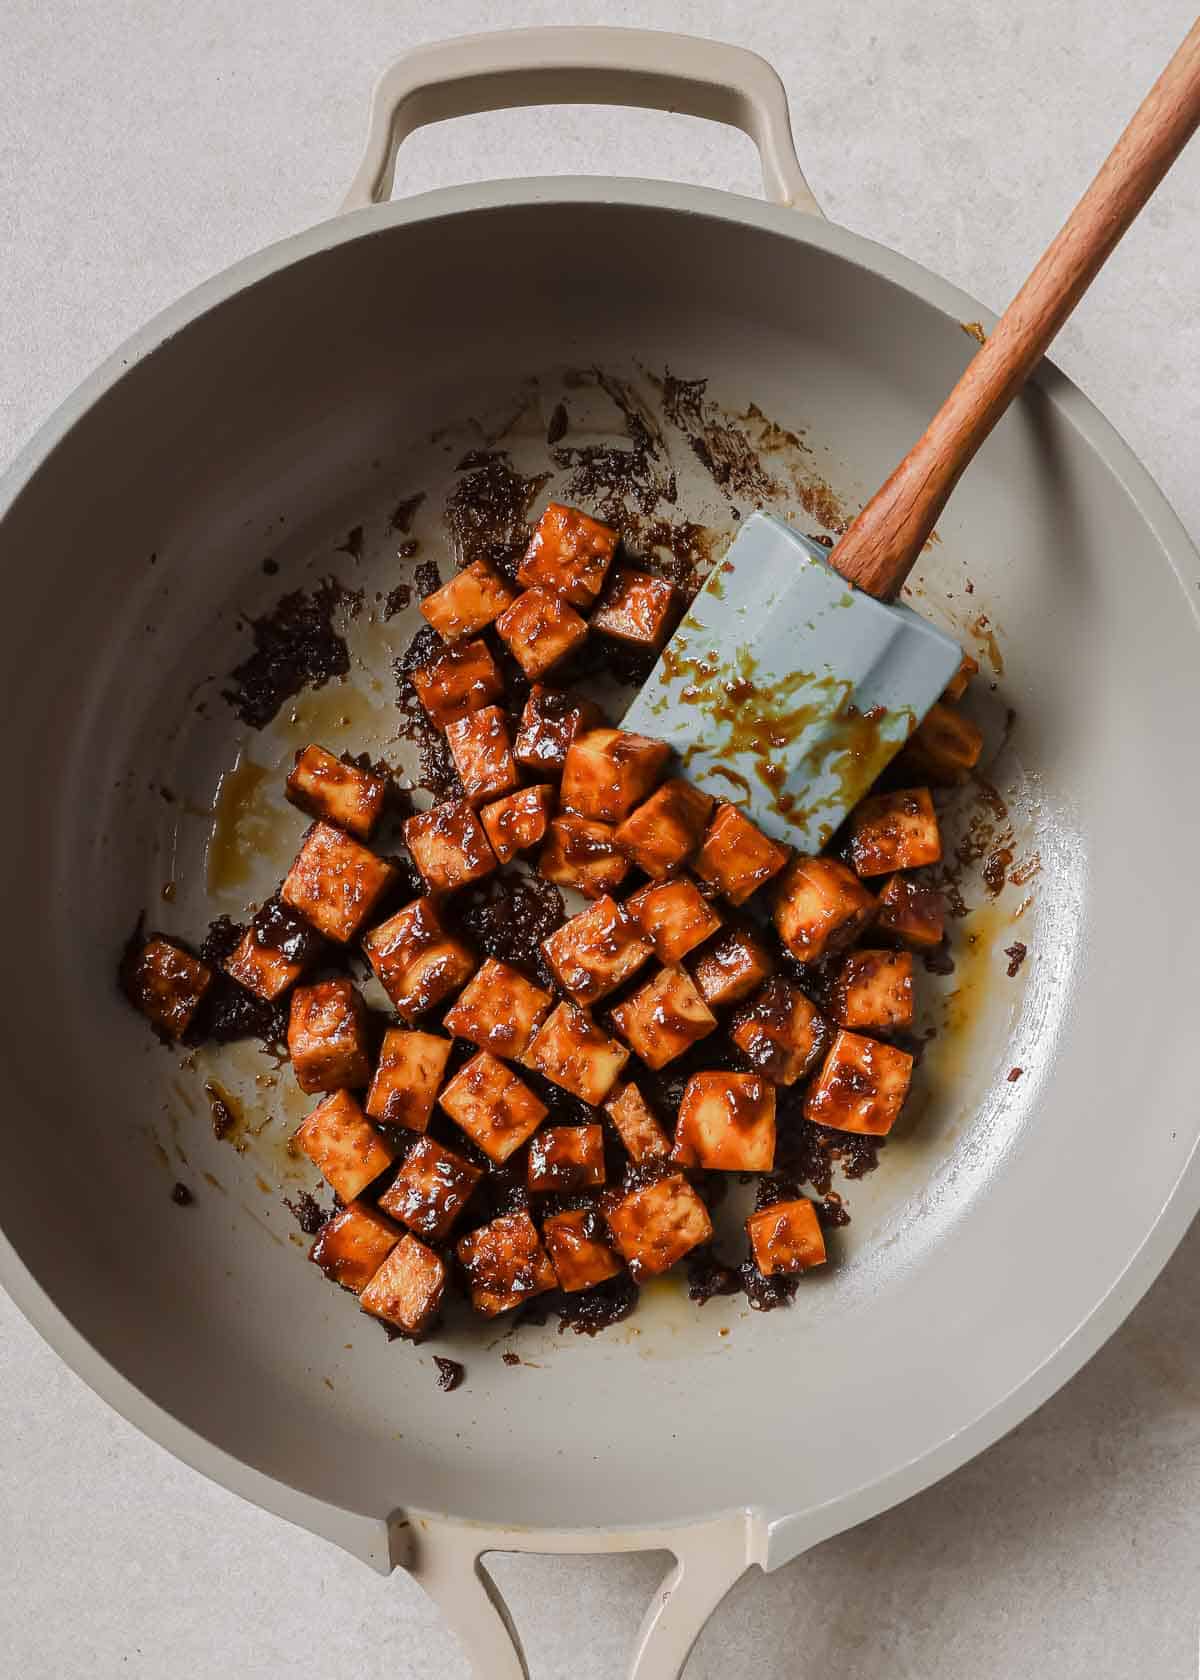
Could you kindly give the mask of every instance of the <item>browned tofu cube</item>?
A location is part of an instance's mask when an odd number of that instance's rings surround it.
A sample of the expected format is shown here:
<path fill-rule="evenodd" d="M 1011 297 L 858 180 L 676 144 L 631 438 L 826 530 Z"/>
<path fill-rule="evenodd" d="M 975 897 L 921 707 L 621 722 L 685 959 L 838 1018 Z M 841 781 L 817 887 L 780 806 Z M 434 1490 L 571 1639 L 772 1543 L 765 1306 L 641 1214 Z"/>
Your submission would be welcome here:
<path fill-rule="evenodd" d="M 718 1024 L 689 975 L 683 969 L 665 967 L 624 1002 L 612 1010 L 612 1017 L 619 1031 L 640 1058 L 652 1069 L 660 1069 L 717 1028 Z"/>
<path fill-rule="evenodd" d="M 599 899 L 617 887 L 629 872 L 630 864 L 616 845 L 614 827 L 567 813 L 555 817 L 548 826 L 546 842 L 537 862 L 538 874 L 560 886 L 571 888 L 592 899 Z"/>
<path fill-rule="evenodd" d="M 587 625 L 583 618 L 562 598 L 539 588 L 525 589 L 495 622 L 496 632 L 530 679 L 539 678 L 562 661 L 587 639 Z"/>
<path fill-rule="evenodd" d="M 659 651 L 667 639 L 671 624 L 679 609 L 680 599 L 675 587 L 666 579 L 623 565 L 614 571 L 604 592 L 589 620 L 589 627 L 634 646 Z"/>
<path fill-rule="evenodd" d="M 605 1181 L 603 1130 L 597 1123 L 584 1125 L 547 1127 L 537 1133 L 530 1142 L 527 1181 L 532 1192 L 573 1192 L 603 1185 Z"/>
<path fill-rule="evenodd" d="M 759 1075 L 712 1070 L 691 1076 L 680 1104 L 672 1158 L 687 1166 L 695 1165 L 711 1171 L 768 1172 L 773 1167 L 776 1137 L 774 1085 Z"/>
<path fill-rule="evenodd" d="M 503 694 L 503 679 L 485 642 L 477 639 L 456 643 L 440 651 L 431 661 L 411 672 L 411 680 L 421 703 L 434 726 L 442 731 L 451 722 L 494 703 Z"/>
<path fill-rule="evenodd" d="M 745 1223 L 756 1268 L 764 1275 L 791 1274 L 825 1263 L 826 1258 L 825 1242 L 814 1204 L 807 1197 L 773 1204 L 751 1215 Z"/>
<path fill-rule="evenodd" d="M 602 726 L 575 737 L 567 752 L 559 796 L 564 807 L 586 818 L 615 824 L 620 823 L 648 796 L 664 772 L 670 756 L 669 744 L 635 733 Z"/>
<path fill-rule="evenodd" d="M 539 1030 L 522 1060 L 525 1065 L 593 1106 L 600 1106 L 610 1093 L 629 1057 L 628 1049 L 597 1027 L 585 1012 L 565 1002 L 556 1008 Z"/>
<path fill-rule="evenodd" d="M 878 896 L 876 927 L 916 950 L 930 950 L 941 944 L 945 931 L 946 903 L 941 891 L 901 874 L 896 874 L 885 883 Z"/>
<path fill-rule="evenodd" d="M 425 896 L 408 905 L 366 935 L 362 946 L 374 971 L 401 1019 L 411 1022 L 461 988 L 475 970 L 476 960 L 469 948 L 444 928 L 433 901 Z"/>
<path fill-rule="evenodd" d="M 691 880 L 682 877 L 646 886 L 625 902 L 626 912 L 637 921 L 663 964 L 674 965 L 721 928 L 721 918 Z"/>
<path fill-rule="evenodd" d="M 906 744 L 898 762 L 915 775 L 942 785 L 952 785 L 961 781 L 978 762 L 983 748 L 983 736 L 976 724 L 957 707 L 936 702 Z"/>
<path fill-rule="evenodd" d="M 692 966 L 693 977 L 707 1004 L 713 1008 L 741 1001 L 752 994 L 773 971 L 774 961 L 766 944 L 749 925 L 739 924 L 726 928 L 697 957 Z"/>
<path fill-rule="evenodd" d="M 832 990 L 832 1013 L 839 1024 L 852 1030 L 889 1032 L 911 1027 L 914 1018 L 913 963 L 912 953 L 882 950 L 856 950 L 845 957 L 836 974 Z"/>
<path fill-rule="evenodd" d="M 693 1249 L 711 1239 L 714 1229 L 705 1203 L 682 1175 L 668 1176 L 627 1194 L 606 1216 L 616 1245 L 635 1281 L 663 1273 Z"/>
<path fill-rule="evenodd" d="M 581 1006 L 591 1005 L 608 995 L 633 974 L 650 957 L 651 951 L 639 928 L 618 903 L 606 896 L 571 918 L 542 943 L 542 949 L 559 984 Z"/>
<path fill-rule="evenodd" d="M 575 1209 L 548 1216 L 543 1222 L 542 1236 L 561 1290 L 570 1293 L 593 1287 L 617 1275 L 622 1269 L 621 1263 L 608 1242 L 603 1221 L 598 1212 L 592 1209 Z"/>
<path fill-rule="evenodd" d="M 457 1243 L 456 1253 L 467 1275 L 473 1306 L 489 1318 L 512 1309 L 539 1294 L 556 1287 L 556 1274 L 540 1240 L 537 1230 L 526 1212 L 501 1217 L 465 1236 Z"/>
<path fill-rule="evenodd" d="M 419 1031 L 394 1028 L 385 1031 L 378 1061 L 364 1104 L 366 1113 L 377 1121 L 423 1134 L 427 1129 L 452 1045 L 450 1038 Z"/>
<path fill-rule="evenodd" d="M 419 610 L 446 643 L 454 643 L 475 635 L 498 617 L 516 599 L 516 593 L 486 561 L 476 560 L 422 600 Z"/>
<path fill-rule="evenodd" d="M 446 725 L 446 738 L 468 802 L 474 806 L 509 794 L 519 784 L 519 773 L 512 752 L 504 713 L 498 706 L 488 706 Z"/>
<path fill-rule="evenodd" d="M 356 1294 L 360 1293 L 382 1265 L 402 1236 L 402 1232 L 389 1220 L 364 1201 L 353 1201 L 322 1226 L 310 1251 L 310 1259 L 319 1266 L 332 1281 Z"/>
<path fill-rule="evenodd" d="M 616 832 L 617 843 L 625 854 L 653 879 L 662 879 L 679 869 L 701 844 L 714 807 L 713 798 L 681 779 L 673 778 L 666 781 L 619 825 Z"/>
<path fill-rule="evenodd" d="M 403 825 L 404 840 L 420 873 L 431 891 L 447 892 L 485 877 L 497 867 L 496 859 L 477 815 L 466 800 L 449 800 L 408 819 Z"/>
<path fill-rule="evenodd" d="M 546 837 L 556 801 L 552 784 L 541 784 L 519 790 L 482 807 L 480 816 L 486 835 L 498 862 L 503 865 L 520 853 L 542 844 Z"/>
<path fill-rule="evenodd" d="M 281 996 L 318 958 L 323 948 L 323 940 L 306 921 L 275 896 L 257 912 L 242 938 L 223 965 L 225 972 L 257 997 L 270 1002 Z"/>
<path fill-rule="evenodd" d="M 131 1003 L 148 1019 L 158 1032 L 173 1039 L 179 1038 L 187 1028 L 213 980 L 212 970 L 202 961 L 171 941 L 156 935 L 146 941 L 136 953 L 130 953 L 122 966 L 122 984 Z"/>
<path fill-rule="evenodd" d="M 513 752 L 519 764 L 532 773 L 556 777 L 561 775 L 569 747 L 576 736 L 593 728 L 601 722 L 602 714 L 594 702 L 574 696 L 563 690 L 535 684 L 525 705 Z"/>
<path fill-rule="evenodd" d="M 444 1241 L 467 1204 L 484 1171 L 444 1146 L 423 1136 L 407 1155 L 390 1187 L 380 1199 L 380 1207 L 431 1243 Z"/>
<path fill-rule="evenodd" d="M 708 827 L 694 865 L 696 873 L 735 905 L 740 905 L 753 893 L 782 870 L 790 858 L 788 848 L 773 841 L 732 804 L 722 804 L 717 809 Z"/>
<path fill-rule="evenodd" d="M 337 943 L 346 944 L 357 935 L 396 876 L 393 866 L 329 823 L 318 822 L 310 828 L 282 886 L 279 897 L 320 933 Z"/>
<path fill-rule="evenodd" d="M 833 1129 L 879 1136 L 888 1134 L 898 1116 L 910 1084 L 913 1058 L 902 1050 L 841 1029 L 828 1052 L 818 1076 L 806 1094 L 803 1113 L 809 1121 Z"/>
<path fill-rule="evenodd" d="M 767 982 L 758 995 L 735 1016 L 731 1036 L 756 1070 L 778 1085 L 790 1086 L 806 1075 L 816 1060 L 827 1035 L 824 1022 L 817 1009 L 798 988 L 778 975 Z"/>
<path fill-rule="evenodd" d="M 363 999 L 348 978 L 335 978 L 311 986 L 297 987 L 291 998 L 287 1042 L 294 1075 L 301 1090 L 310 1093 L 366 1087 L 371 1075 L 367 1041 L 367 1014 Z"/>
<path fill-rule="evenodd" d="M 351 1202 L 391 1164 L 395 1154 L 366 1117 L 357 1101 L 344 1089 L 329 1094 L 307 1117 L 293 1136 L 293 1142 L 315 1165 L 343 1202 Z"/>
<path fill-rule="evenodd" d="M 649 1109 L 636 1085 L 631 1083 L 622 1086 L 605 1105 L 605 1111 L 609 1116 L 627 1152 L 634 1163 L 666 1157 L 670 1153 L 671 1143 L 661 1125 Z"/>
<path fill-rule="evenodd" d="M 527 979 L 520 971 L 498 960 L 486 959 L 443 1020 L 445 1030 L 499 1057 L 516 1058 L 521 1056 L 553 1005 L 553 996 Z"/>
<path fill-rule="evenodd" d="M 942 854 L 940 831 L 928 788 L 914 788 L 876 795 L 863 800 L 851 813 L 849 851 L 854 867 L 860 878 L 889 873 L 898 869 L 911 869 L 938 862 Z"/>
<path fill-rule="evenodd" d="M 960 700 L 973 676 L 978 673 L 979 664 L 971 655 L 964 653 L 959 668 L 947 685 L 943 695 L 943 701 L 950 702 Z"/>
<path fill-rule="evenodd" d="M 618 541 L 616 532 L 578 509 L 551 502 L 542 514 L 518 571 L 518 581 L 527 588 L 540 588 L 565 599 L 575 606 L 589 607 L 599 594 Z"/>
<path fill-rule="evenodd" d="M 438 1098 L 440 1106 L 492 1161 L 500 1165 L 528 1140 L 548 1113 L 545 1106 L 512 1070 L 486 1050 L 482 1050 L 460 1069 Z"/>
<path fill-rule="evenodd" d="M 429 1328 L 438 1315 L 446 1283 L 446 1266 L 441 1258 L 413 1235 L 405 1234 L 358 1297 L 363 1310 L 415 1337 Z"/>
<path fill-rule="evenodd" d="M 286 797 L 293 805 L 310 816 L 344 830 L 362 841 L 368 839 L 383 810 L 387 791 L 386 778 L 343 762 L 320 746 L 312 744 L 297 751 L 294 766 L 286 781 Z"/>
<path fill-rule="evenodd" d="M 792 862 L 776 887 L 773 913 L 775 926 L 785 947 L 800 962 L 813 963 L 851 943 L 870 924 L 875 912 L 875 898 L 848 867 L 832 857 L 799 855 Z"/>

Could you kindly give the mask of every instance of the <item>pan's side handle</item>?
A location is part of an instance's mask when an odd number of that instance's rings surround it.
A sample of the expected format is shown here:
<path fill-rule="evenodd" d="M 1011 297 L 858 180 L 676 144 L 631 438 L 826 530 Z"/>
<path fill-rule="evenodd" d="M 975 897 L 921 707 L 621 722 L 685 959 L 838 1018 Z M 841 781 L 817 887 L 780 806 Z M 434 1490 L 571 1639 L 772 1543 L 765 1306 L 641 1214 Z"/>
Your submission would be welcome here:
<path fill-rule="evenodd" d="M 747 49 L 691 36 L 634 28 L 561 26 L 510 30 L 467 36 L 418 48 L 400 58 L 384 73 L 374 91 L 365 154 L 341 209 L 347 211 L 368 207 L 391 196 L 398 147 L 416 128 L 451 118 L 500 109 L 545 104 L 582 103 L 633 106 L 679 112 L 735 126 L 751 138 L 759 151 L 766 197 L 773 202 L 820 215 L 819 207 L 802 173 L 795 150 L 785 89 L 776 71 L 765 59 Z"/>

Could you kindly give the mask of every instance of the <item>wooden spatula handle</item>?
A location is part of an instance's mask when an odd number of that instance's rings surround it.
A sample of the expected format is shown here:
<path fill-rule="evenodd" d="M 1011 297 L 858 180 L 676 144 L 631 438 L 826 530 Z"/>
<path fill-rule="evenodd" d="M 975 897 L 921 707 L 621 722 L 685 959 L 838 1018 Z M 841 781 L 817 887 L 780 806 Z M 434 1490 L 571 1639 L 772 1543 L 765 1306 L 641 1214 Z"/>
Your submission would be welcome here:
<path fill-rule="evenodd" d="M 961 474 L 1019 390 L 1112 251 L 1200 123 L 1200 19 L 1137 111 L 1086 193 L 914 447 L 853 522 L 831 555 L 831 563 L 855 585 L 880 599 L 891 598 L 904 582 Z"/>

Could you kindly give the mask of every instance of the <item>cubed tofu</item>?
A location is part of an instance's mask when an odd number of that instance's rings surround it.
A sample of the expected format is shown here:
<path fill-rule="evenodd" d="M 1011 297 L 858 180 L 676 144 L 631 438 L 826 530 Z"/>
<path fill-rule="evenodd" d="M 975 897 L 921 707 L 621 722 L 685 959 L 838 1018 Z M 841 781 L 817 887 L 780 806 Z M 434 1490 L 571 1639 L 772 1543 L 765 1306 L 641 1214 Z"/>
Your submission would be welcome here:
<path fill-rule="evenodd" d="M 530 679 L 537 679 L 559 664 L 587 638 L 586 621 L 562 598 L 537 587 L 525 590 L 495 622 L 496 632 Z"/>
<path fill-rule="evenodd" d="M 532 1221 L 526 1212 L 500 1217 L 463 1237 L 457 1244 L 456 1252 L 467 1276 L 472 1302 L 476 1310 L 490 1317 L 512 1309 L 537 1295 L 556 1287 L 556 1274 Z"/>
<path fill-rule="evenodd" d="M 497 868 L 497 862 L 479 818 L 467 800 L 449 800 L 408 819 L 403 829 L 405 843 L 422 877 L 431 891 L 448 892 L 483 878 Z"/>
<path fill-rule="evenodd" d="M 179 1038 L 187 1028 L 213 980 L 213 972 L 205 963 L 170 940 L 156 936 L 147 940 L 136 953 L 132 953 L 122 966 L 122 982 L 129 1000 L 161 1034 L 173 1039 Z"/>
<path fill-rule="evenodd" d="M 971 655 L 964 653 L 958 669 L 947 685 L 943 695 L 943 701 L 951 702 L 960 700 L 973 676 L 978 673 L 979 664 Z"/>
<path fill-rule="evenodd" d="M 430 1242 L 442 1242 L 447 1238 L 483 1175 L 483 1170 L 429 1137 L 422 1137 L 406 1156 L 392 1184 L 380 1199 L 379 1204 L 384 1211 Z"/>
<path fill-rule="evenodd" d="M 304 919 L 275 896 L 257 912 L 242 938 L 223 964 L 224 971 L 254 995 L 266 1001 L 273 1001 L 284 994 L 319 957 L 323 948 L 323 939 Z"/>
<path fill-rule="evenodd" d="M 518 581 L 526 588 L 541 588 L 579 607 L 589 607 L 599 594 L 618 541 L 616 532 L 578 509 L 551 502 L 542 514 L 517 573 Z"/>
<path fill-rule="evenodd" d="M 671 625 L 681 606 L 679 594 L 668 580 L 622 564 L 615 569 L 589 621 L 590 628 L 636 647 L 660 650 L 667 639 Z"/>
<path fill-rule="evenodd" d="M 712 1008 L 728 1005 L 749 997 L 773 971 L 774 961 L 768 946 L 749 925 L 737 924 L 725 928 L 695 959 L 692 965 L 693 978 L 706 1002 Z"/>
<path fill-rule="evenodd" d="M 598 1123 L 573 1126 L 555 1126 L 543 1128 L 531 1139 L 528 1156 L 527 1184 L 530 1191 L 567 1193 L 604 1185 L 605 1179 L 603 1129 Z"/>
<path fill-rule="evenodd" d="M 486 835 L 499 864 L 507 864 L 515 856 L 542 844 L 545 840 L 555 804 L 555 790 L 551 784 L 540 785 L 524 788 L 483 806 L 479 813 Z"/>
<path fill-rule="evenodd" d="M 486 642 L 476 639 L 456 643 L 439 651 L 427 664 L 412 671 L 411 679 L 421 704 L 435 727 L 443 731 L 449 723 L 496 702 L 503 694 L 503 680 Z"/>
<path fill-rule="evenodd" d="M 946 901 L 940 890 L 898 873 L 885 882 L 878 896 L 876 923 L 877 928 L 915 950 L 930 950 L 940 945 L 945 933 Z"/>
<path fill-rule="evenodd" d="M 605 1109 L 632 1161 L 636 1164 L 649 1160 L 666 1158 L 670 1154 L 671 1142 L 663 1128 L 650 1110 L 636 1085 L 631 1083 L 623 1086 L 605 1105 Z"/>
<path fill-rule="evenodd" d="M 383 810 L 387 792 L 387 779 L 369 771 L 345 763 L 320 746 L 311 744 L 299 750 L 285 786 L 286 797 L 293 805 L 310 816 L 344 830 L 360 840 L 368 839 Z"/>
<path fill-rule="evenodd" d="M 522 1060 L 524 1065 L 593 1106 L 600 1106 L 610 1093 L 629 1058 L 629 1052 L 621 1043 L 601 1030 L 585 1012 L 570 1004 L 563 1003 L 554 1010 L 539 1030 Z"/>
<path fill-rule="evenodd" d="M 605 896 L 576 915 L 543 941 L 542 949 L 559 985 L 581 1006 L 590 1006 L 612 992 L 633 974 L 651 955 L 651 947 L 642 935 L 639 927 L 611 897 Z"/>
<path fill-rule="evenodd" d="M 538 874 L 560 886 L 570 888 L 591 899 L 598 899 L 609 893 L 623 881 L 630 869 L 629 862 L 616 845 L 614 828 L 608 824 L 565 813 L 554 818 L 548 826 L 546 841 L 537 863 Z"/>
<path fill-rule="evenodd" d="M 852 812 L 850 822 L 849 854 L 859 877 L 869 877 L 889 873 L 895 870 L 917 868 L 938 862 L 942 854 L 940 831 L 928 788 L 913 788 L 875 795 L 863 800 Z"/>
<path fill-rule="evenodd" d="M 952 785 L 962 781 L 978 762 L 983 750 L 983 736 L 977 725 L 957 707 L 937 701 L 931 708 L 906 745 L 898 762 L 915 775 L 942 785 Z"/>
<path fill-rule="evenodd" d="M 362 998 L 350 980 L 341 977 L 298 988 L 292 993 L 287 1039 L 293 1073 L 302 1092 L 313 1093 L 366 1087 L 371 1073 L 367 1039 L 367 1010 Z"/>
<path fill-rule="evenodd" d="M 395 868 L 347 834 L 329 824 L 319 821 L 310 828 L 282 886 L 280 897 L 322 935 L 344 945 L 358 934 L 395 878 Z"/>
<path fill-rule="evenodd" d="M 353 1201 L 322 1226 L 308 1256 L 333 1282 L 359 1295 L 384 1262 L 403 1234 L 397 1226 L 366 1202 Z"/>
<path fill-rule="evenodd" d="M 910 1085 L 913 1058 L 902 1050 L 841 1029 L 830 1047 L 819 1074 L 805 1096 L 804 1115 L 811 1122 L 838 1130 L 880 1136 L 888 1134 L 898 1116 Z"/>
<path fill-rule="evenodd" d="M 364 1104 L 366 1114 L 379 1122 L 402 1127 L 416 1133 L 424 1133 L 427 1129 L 452 1045 L 450 1038 L 421 1031 L 393 1028 L 385 1032 L 378 1061 Z"/>
<path fill-rule="evenodd" d="M 770 1172 L 774 1163 L 776 1134 L 774 1086 L 762 1075 L 713 1070 L 692 1075 L 681 1099 L 672 1158 L 685 1166 L 698 1166 L 707 1170 L 746 1172 Z"/>
<path fill-rule="evenodd" d="M 583 817 L 618 825 L 650 794 L 662 775 L 670 757 L 669 744 L 632 732 L 602 726 L 577 736 L 568 749 L 559 795 L 564 808 Z"/>
<path fill-rule="evenodd" d="M 485 1049 L 465 1064 L 441 1092 L 438 1104 L 492 1161 L 501 1165 L 531 1137 L 548 1112 L 545 1106 L 513 1071 Z"/>
<path fill-rule="evenodd" d="M 625 902 L 626 912 L 637 921 L 660 961 L 671 966 L 677 963 L 721 928 L 721 918 L 691 880 L 681 877 L 644 887 Z"/>
<path fill-rule="evenodd" d="M 739 905 L 784 868 L 790 855 L 788 849 L 769 838 L 735 806 L 721 803 L 710 821 L 694 865 L 696 874 L 735 905 Z"/>
<path fill-rule="evenodd" d="M 425 896 L 415 901 L 369 932 L 363 940 L 363 949 L 374 971 L 401 1019 L 410 1022 L 460 989 L 475 971 L 476 959 L 468 947 L 444 928 L 433 901 Z"/>
<path fill-rule="evenodd" d="M 691 978 L 683 968 L 662 967 L 653 978 L 612 1011 L 612 1018 L 622 1036 L 642 1060 L 652 1069 L 659 1070 L 717 1028 L 717 1019 L 706 1004 Z"/>
<path fill-rule="evenodd" d="M 394 1152 L 368 1120 L 358 1102 L 345 1089 L 330 1093 L 307 1117 L 293 1136 L 293 1142 L 315 1165 L 343 1202 L 353 1201 L 393 1162 Z"/>
<path fill-rule="evenodd" d="M 543 1222 L 542 1237 L 556 1275 L 559 1289 L 566 1293 L 572 1293 L 595 1286 L 617 1275 L 624 1268 L 607 1240 L 604 1223 L 597 1210 L 581 1208 L 550 1215 Z"/>
<path fill-rule="evenodd" d="M 616 1246 L 636 1282 L 667 1271 L 694 1248 L 711 1240 L 713 1228 L 706 1204 L 681 1174 L 674 1174 L 630 1192 L 605 1215 Z"/>
<path fill-rule="evenodd" d="M 776 887 L 773 914 L 775 927 L 785 947 L 801 963 L 813 963 L 847 946 L 870 924 L 875 912 L 875 899 L 850 868 L 832 857 L 800 855 L 793 860 Z"/>
<path fill-rule="evenodd" d="M 446 725 L 446 738 L 468 802 L 473 805 L 485 803 L 512 792 L 519 784 L 519 773 L 513 756 L 504 712 L 497 706 L 488 706 Z"/>
<path fill-rule="evenodd" d="M 574 696 L 563 690 L 535 684 L 525 705 L 514 747 L 514 754 L 519 764 L 534 774 L 557 777 L 561 775 L 569 746 L 578 735 L 592 729 L 601 722 L 601 710 L 594 702 Z"/>
<path fill-rule="evenodd" d="M 473 636 L 495 620 L 516 599 L 516 591 L 484 560 L 476 560 L 422 600 L 419 610 L 446 643 L 456 643 Z"/>
<path fill-rule="evenodd" d="M 359 1296 L 362 1310 L 413 1336 L 418 1336 L 431 1327 L 439 1312 L 445 1288 L 447 1275 L 445 1262 L 415 1236 L 405 1233 Z"/>
<path fill-rule="evenodd" d="M 859 949 L 849 954 L 843 960 L 835 976 L 832 989 L 832 1013 L 839 1024 L 852 1030 L 890 1032 L 911 1027 L 914 1019 L 913 958 L 909 951 Z"/>
<path fill-rule="evenodd" d="M 680 868 L 701 844 L 715 804 L 711 797 L 682 779 L 672 778 L 663 783 L 618 826 L 615 839 L 622 851 L 652 879 L 661 880 Z"/>
<path fill-rule="evenodd" d="M 755 997 L 735 1015 L 731 1033 L 734 1042 L 744 1053 L 755 1069 L 777 1085 L 790 1086 L 806 1075 L 814 1064 L 828 1035 L 824 1021 L 816 1008 L 800 989 L 779 975 L 768 981 Z"/>
<path fill-rule="evenodd" d="M 826 1259 L 825 1242 L 814 1203 L 805 1197 L 773 1204 L 751 1215 L 745 1222 L 755 1266 L 763 1275 L 792 1274 L 824 1263 Z"/>
<path fill-rule="evenodd" d="M 444 1028 L 456 1037 L 470 1042 L 498 1057 L 516 1058 L 521 1056 L 553 1005 L 553 996 L 527 979 L 520 971 L 501 961 L 489 958 L 483 963 L 444 1018 Z"/>

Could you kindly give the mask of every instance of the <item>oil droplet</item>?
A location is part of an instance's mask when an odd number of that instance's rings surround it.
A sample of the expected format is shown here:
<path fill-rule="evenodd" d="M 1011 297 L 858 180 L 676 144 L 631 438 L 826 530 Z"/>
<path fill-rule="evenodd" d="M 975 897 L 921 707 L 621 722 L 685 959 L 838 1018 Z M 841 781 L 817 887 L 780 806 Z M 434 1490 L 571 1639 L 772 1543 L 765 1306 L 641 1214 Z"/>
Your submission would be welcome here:
<path fill-rule="evenodd" d="M 282 811 L 272 798 L 271 771 L 239 755 L 233 767 L 222 774 L 212 806 L 212 826 L 205 854 L 206 881 L 210 894 L 228 894 L 247 884 L 257 859 L 273 850 Z"/>

